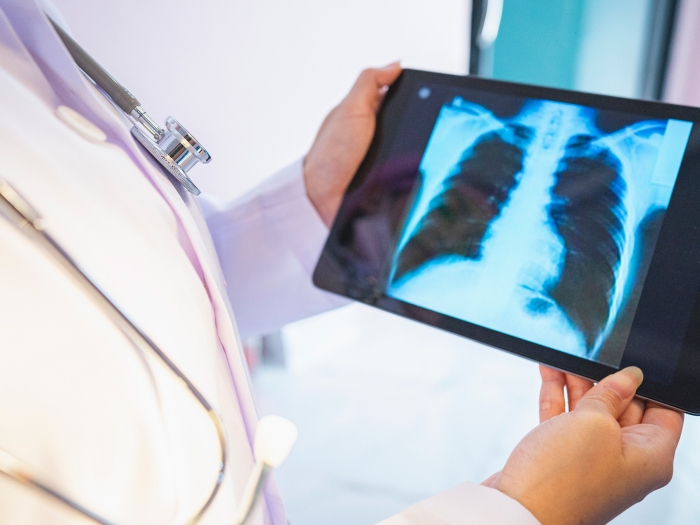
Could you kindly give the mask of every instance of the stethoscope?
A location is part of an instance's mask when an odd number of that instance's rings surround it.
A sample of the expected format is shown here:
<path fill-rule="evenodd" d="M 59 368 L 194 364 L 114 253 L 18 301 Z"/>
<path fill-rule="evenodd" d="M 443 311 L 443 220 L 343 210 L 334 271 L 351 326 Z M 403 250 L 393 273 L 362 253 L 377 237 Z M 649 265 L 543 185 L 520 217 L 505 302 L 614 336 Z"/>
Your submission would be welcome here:
<path fill-rule="evenodd" d="M 208 415 L 218 439 L 219 456 L 213 485 L 206 500 L 185 523 L 193 525 L 199 521 L 214 500 L 223 481 L 227 465 L 226 438 L 222 421 L 212 406 L 196 387 L 157 344 L 138 328 L 122 310 L 109 299 L 47 230 L 46 222 L 10 184 L 0 178 L 0 213 L 30 239 L 37 244 L 79 284 L 102 311 L 137 348 L 146 350 L 156 356 L 195 399 Z M 54 27 L 81 69 L 103 90 L 122 111 L 131 116 L 152 134 L 154 140 L 150 140 L 135 124 L 130 131 L 166 169 L 192 193 L 199 194 L 198 190 L 186 173 L 198 162 L 208 163 L 212 158 L 186 129 L 170 116 L 166 121 L 166 130 L 160 129 L 148 116 L 136 98 L 118 83 L 52 20 Z M 269 472 L 285 460 L 297 437 L 297 430 L 291 422 L 278 416 L 267 416 L 258 421 L 254 441 L 255 466 L 246 484 L 233 524 L 243 525 L 251 514 Z M 9 452 L 0 448 L 0 473 L 47 496 L 102 525 L 116 525 L 87 508 L 44 481 L 32 468 Z"/>
<path fill-rule="evenodd" d="M 207 150 L 173 117 L 168 117 L 165 122 L 165 129 L 160 128 L 149 116 L 134 95 L 120 84 L 51 18 L 47 17 L 78 66 L 89 79 L 96 84 L 105 95 L 126 115 L 142 126 L 134 124 L 131 128 L 131 133 L 158 162 L 189 191 L 195 195 L 199 195 L 200 191 L 187 174 L 198 162 L 207 163 L 211 161 L 211 157 Z"/>

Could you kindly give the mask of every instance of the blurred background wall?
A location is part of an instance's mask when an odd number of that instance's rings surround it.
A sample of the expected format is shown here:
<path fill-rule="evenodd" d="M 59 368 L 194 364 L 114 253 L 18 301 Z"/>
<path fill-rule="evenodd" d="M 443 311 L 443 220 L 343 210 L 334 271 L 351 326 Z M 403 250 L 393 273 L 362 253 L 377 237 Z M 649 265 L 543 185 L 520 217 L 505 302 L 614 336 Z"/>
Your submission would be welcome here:
<path fill-rule="evenodd" d="M 406 67 L 428 68 L 453 73 L 465 73 L 468 49 L 467 25 L 470 14 L 469 0 L 356 0 L 351 2 L 260 0 L 120 0 L 116 3 L 102 0 L 53 0 L 63 13 L 75 36 L 113 76 L 135 93 L 149 113 L 160 120 L 171 114 L 186 126 L 212 153 L 213 161 L 196 181 L 204 191 L 225 198 L 237 195 L 306 153 L 325 114 L 346 95 L 359 71 L 368 66 L 381 66 L 402 58 Z"/>
<path fill-rule="evenodd" d="M 483 50 L 477 67 L 473 67 L 471 72 L 500 79 L 618 96 L 657 99 L 661 98 L 675 16 L 679 4 L 676 0 L 512 0 L 475 0 L 475 8 L 502 3 L 502 17 L 497 39 Z"/>
<path fill-rule="evenodd" d="M 487 2 L 479 0 L 363 0 L 336 2 L 317 0 L 167 0 L 56 0 L 77 39 L 160 120 L 172 113 L 212 151 L 214 162 L 194 175 L 205 192 L 224 200 L 239 194 L 306 152 L 325 114 L 342 98 L 362 68 L 402 59 L 405 66 L 462 74 L 468 71 L 495 78 L 626 96 L 660 98 L 679 2 L 651 0 L 489 0 L 501 10 L 496 41 L 479 44 Z M 294 324 L 268 340 L 278 345 L 271 358 L 263 359 L 259 342 L 250 342 L 261 412 L 288 416 L 299 426 L 299 442 L 276 476 L 292 525 L 370 525 L 429 495 L 467 480 L 479 482 L 500 468 L 517 441 L 537 422 L 538 372 L 533 363 L 361 305 L 353 305 Z M 700 425 L 691 417 L 682 440 L 673 483 L 616 519 L 615 524 L 681 525 L 700 522 L 700 452 Z"/>

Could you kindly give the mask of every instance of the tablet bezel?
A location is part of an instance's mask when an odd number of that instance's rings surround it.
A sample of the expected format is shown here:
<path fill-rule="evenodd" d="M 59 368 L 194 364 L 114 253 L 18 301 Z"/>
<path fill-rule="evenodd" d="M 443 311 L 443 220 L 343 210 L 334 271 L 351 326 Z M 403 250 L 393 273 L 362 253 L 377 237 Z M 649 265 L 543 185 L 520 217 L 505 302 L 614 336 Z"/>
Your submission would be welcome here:
<path fill-rule="evenodd" d="M 376 133 L 368 152 L 346 193 L 346 197 L 359 187 L 373 166 L 387 154 L 407 105 L 419 86 L 427 84 L 473 89 L 521 97 L 551 100 L 624 112 L 647 115 L 652 118 L 677 119 L 700 123 L 700 109 L 662 103 L 629 99 L 498 81 L 469 76 L 459 76 L 407 69 L 389 90 L 378 114 Z M 320 288 L 468 338 L 489 346 L 583 377 L 597 381 L 617 370 L 613 367 L 568 354 L 455 318 L 400 301 L 384 294 L 370 294 L 349 292 L 346 288 L 346 278 L 340 266 L 334 261 L 333 246 L 337 241 L 341 224 L 335 220 L 313 276 L 313 283 Z M 640 396 L 696 415 L 700 414 L 700 322 L 700 295 L 696 300 L 692 311 L 690 324 L 672 382 L 668 385 L 646 380 L 637 392 Z M 347 201 L 345 197 L 337 217 L 343 217 L 343 209 Z"/>

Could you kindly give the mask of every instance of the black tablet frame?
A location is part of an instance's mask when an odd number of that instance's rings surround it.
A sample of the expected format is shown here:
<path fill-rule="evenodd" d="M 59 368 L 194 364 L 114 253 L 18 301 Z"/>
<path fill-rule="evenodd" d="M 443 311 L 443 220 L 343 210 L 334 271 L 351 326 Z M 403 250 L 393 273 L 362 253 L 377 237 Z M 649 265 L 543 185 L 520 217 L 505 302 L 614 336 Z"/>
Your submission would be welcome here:
<path fill-rule="evenodd" d="M 427 84 L 472 89 L 527 98 L 544 99 L 644 115 L 652 118 L 685 120 L 695 122 L 690 140 L 700 141 L 700 109 L 662 103 L 620 98 L 484 79 L 471 76 L 459 76 L 407 69 L 389 90 L 377 118 L 377 127 L 374 139 L 365 158 L 348 189 L 314 273 L 313 283 L 320 288 L 471 339 L 495 348 L 583 377 L 597 381 L 617 370 L 613 367 L 568 354 L 455 318 L 403 302 L 376 291 L 370 279 L 367 286 L 357 286 L 349 272 L 338 259 L 339 241 L 347 217 L 348 199 L 361 185 L 373 168 L 387 153 L 399 129 L 406 107 L 419 86 Z M 673 379 L 669 384 L 645 380 L 638 392 L 639 396 L 700 416 L 700 294 L 696 299 L 690 315 L 690 326 L 685 335 L 683 347 Z M 685 244 L 678 249 L 698 271 L 698 278 L 700 283 L 700 204 L 697 214 L 698 236 L 694 239 L 678 239 Z M 691 195 L 685 195 L 684 202 L 700 202 L 700 170 Z M 685 157 L 681 169 L 688 168 Z M 623 365 L 636 363 L 627 363 L 623 357 Z"/>

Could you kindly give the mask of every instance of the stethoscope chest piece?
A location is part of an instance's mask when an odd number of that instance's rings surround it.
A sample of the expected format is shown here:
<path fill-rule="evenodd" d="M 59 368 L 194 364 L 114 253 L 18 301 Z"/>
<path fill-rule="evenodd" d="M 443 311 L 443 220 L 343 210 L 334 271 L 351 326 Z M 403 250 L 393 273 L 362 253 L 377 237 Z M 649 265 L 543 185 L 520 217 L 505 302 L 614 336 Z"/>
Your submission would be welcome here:
<path fill-rule="evenodd" d="M 166 129 L 158 132 L 156 141 L 149 138 L 139 126 L 135 125 L 131 128 L 131 132 L 134 136 L 158 161 L 161 165 L 189 191 L 195 195 L 200 195 L 200 191 L 188 175 L 189 170 L 199 162 L 207 163 L 211 160 L 211 156 L 203 146 L 174 118 L 168 117 L 165 122 Z M 157 133 L 153 133 L 154 139 Z"/>
<path fill-rule="evenodd" d="M 200 195 L 200 191 L 188 176 L 188 172 L 198 162 L 207 163 L 212 159 L 204 147 L 178 122 L 170 116 L 166 120 L 166 129 L 162 129 L 148 115 L 134 95 L 120 84 L 103 68 L 57 24 L 49 18 L 56 31 L 78 66 L 93 83 L 126 115 L 141 126 L 133 125 L 130 131 L 134 136 L 161 165 L 189 191 L 195 195 Z M 147 131 L 151 138 L 143 130 Z"/>

